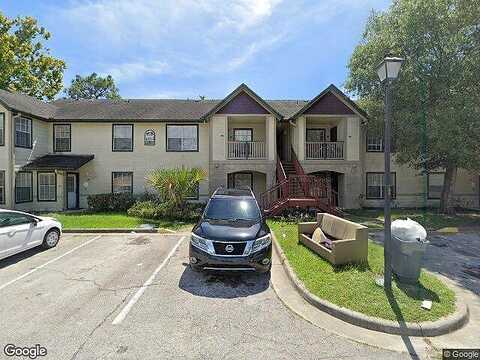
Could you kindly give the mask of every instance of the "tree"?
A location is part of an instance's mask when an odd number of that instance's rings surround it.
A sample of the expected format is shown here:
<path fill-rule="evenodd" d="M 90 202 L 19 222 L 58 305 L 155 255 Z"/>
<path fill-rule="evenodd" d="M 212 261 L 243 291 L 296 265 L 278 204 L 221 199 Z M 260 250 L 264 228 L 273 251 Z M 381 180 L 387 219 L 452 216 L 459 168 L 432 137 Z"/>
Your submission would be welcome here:
<path fill-rule="evenodd" d="M 383 89 L 374 70 L 387 53 L 405 58 L 400 75 L 394 86 L 394 137 L 397 163 L 409 165 L 427 172 L 436 169 L 446 169 L 440 207 L 443 213 L 453 212 L 455 203 L 453 192 L 458 168 L 464 168 L 474 172 L 480 168 L 480 0 L 395 0 L 386 12 L 373 12 L 368 20 L 362 41 L 355 49 L 349 63 L 349 76 L 346 83 L 347 90 L 356 95 L 369 114 L 369 130 L 378 132 L 383 120 Z"/>
<path fill-rule="evenodd" d="M 71 81 L 70 87 L 64 90 L 68 97 L 74 99 L 99 99 L 103 98 L 108 99 L 120 99 L 119 91 L 115 84 L 114 80 L 110 74 L 105 77 L 100 76 L 95 73 L 93 73 L 85 77 L 78 75 Z"/>
<path fill-rule="evenodd" d="M 161 200 L 165 203 L 167 203 L 172 210 L 172 213 L 176 213 L 185 206 L 187 198 L 191 196 L 195 192 L 199 182 L 203 181 L 206 177 L 205 171 L 199 168 L 177 168 L 173 169 L 160 169 L 152 171 L 147 177 L 147 181 L 152 187 L 158 191 Z"/>
<path fill-rule="evenodd" d="M 42 99 L 52 99 L 63 87 L 63 73 L 66 67 L 64 61 L 50 56 L 50 50 L 44 46 L 44 42 L 50 38 L 50 33 L 44 28 L 39 26 L 36 19 L 29 17 L 9 19 L 0 11 L 0 88 L 12 91 L 16 91 Z"/>

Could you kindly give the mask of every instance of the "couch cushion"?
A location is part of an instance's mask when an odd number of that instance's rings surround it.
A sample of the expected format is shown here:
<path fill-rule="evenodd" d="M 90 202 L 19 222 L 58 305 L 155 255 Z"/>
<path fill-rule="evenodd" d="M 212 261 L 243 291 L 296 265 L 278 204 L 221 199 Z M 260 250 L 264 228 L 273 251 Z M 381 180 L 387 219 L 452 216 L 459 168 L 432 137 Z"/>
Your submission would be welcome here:
<path fill-rule="evenodd" d="M 341 218 L 334 216 L 330 214 L 323 214 L 321 222 L 321 227 L 324 232 L 328 235 L 336 239 L 354 239 L 356 235 L 356 229 L 360 227 L 355 224 Z"/>
<path fill-rule="evenodd" d="M 323 242 L 327 239 L 325 235 L 321 229 L 320 228 L 316 228 L 312 236 L 312 240 L 317 243 L 319 243 L 319 244 Z"/>

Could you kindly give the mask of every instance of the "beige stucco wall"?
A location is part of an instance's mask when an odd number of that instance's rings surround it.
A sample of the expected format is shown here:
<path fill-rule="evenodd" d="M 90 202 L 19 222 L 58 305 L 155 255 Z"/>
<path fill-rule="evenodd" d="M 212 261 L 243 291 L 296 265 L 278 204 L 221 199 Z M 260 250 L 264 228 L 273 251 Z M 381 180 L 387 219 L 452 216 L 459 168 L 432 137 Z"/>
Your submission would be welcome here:
<path fill-rule="evenodd" d="M 134 193 L 142 193 L 147 190 L 145 178 L 152 170 L 162 168 L 191 167 L 198 167 L 206 170 L 208 179 L 209 165 L 209 155 L 208 124 L 199 124 L 199 152 L 166 152 L 166 123 L 134 123 L 134 152 L 112 152 L 112 123 L 72 123 L 72 154 L 92 154 L 96 157 L 80 169 L 80 207 L 87 207 L 87 196 L 91 194 L 106 193 L 111 192 L 111 182 L 112 172 L 133 172 L 133 185 Z M 156 136 L 156 146 L 144 146 L 144 132 L 149 129 L 155 130 Z M 200 200 L 205 200 L 208 196 L 208 180 L 200 183 L 199 194 Z"/>
<path fill-rule="evenodd" d="M 392 171 L 396 173 L 396 185 L 397 197 L 393 202 L 393 206 L 398 207 L 422 207 L 425 205 L 424 198 L 426 177 L 422 176 L 419 171 L 405 165 L 401 165 L 395 162 L 395 157 L 394 155 L 391 167 Z M 478 179 L 479 175 L 468 171 L 464 169 L 458 169 L 455 191 L 455 197 L 459 205 L 471 208 L 480 206 L 478 203 L 480 194 Z M 365 174 L 363 182 L 366 183 L 366 172 L 383 172 L 384 168 L 384 153 L 365 152 Z M 383 206 L 383 200 L 373 200 L 365 199 L 362 206 L 373 207 L 379 207 Z M 436 199 L 427 199 L 427 206 L 431 206 L 435 207 L 439 205 L 440 200 Z M 365 194 L 365 184 L 362 194 Z M 440 168 L 439 172 L 443 171 Z"/>

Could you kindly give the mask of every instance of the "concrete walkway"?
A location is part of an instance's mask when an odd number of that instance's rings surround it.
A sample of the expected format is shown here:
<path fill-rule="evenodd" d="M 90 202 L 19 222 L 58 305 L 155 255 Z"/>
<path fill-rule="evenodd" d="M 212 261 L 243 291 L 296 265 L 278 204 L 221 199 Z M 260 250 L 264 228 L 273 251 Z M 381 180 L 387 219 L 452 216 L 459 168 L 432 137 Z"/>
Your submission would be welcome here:
<path fill-rule="evenodd" d="M 392 335 L 361 328 L 342 321 L 321 311 L 303 299 L 293 286 L 280 262 L 278 254 L 274 252 L 272 272 L 272 286 L 282 302 L 294 312 L 316 326 L 357 342 L 381 348 L 409 354 L 412 359 L 438 359 L 442 348 L 471 348 L 477 346 L 480 329 L 480 298 L 470 291 L 457 287 L 463 301 L 467 302 L 470 309 L 470 321 L 465 327 L 451 334 L 427 338 Z M 456 286 L 448 278 L 443 279 L 451 285 Z"/>

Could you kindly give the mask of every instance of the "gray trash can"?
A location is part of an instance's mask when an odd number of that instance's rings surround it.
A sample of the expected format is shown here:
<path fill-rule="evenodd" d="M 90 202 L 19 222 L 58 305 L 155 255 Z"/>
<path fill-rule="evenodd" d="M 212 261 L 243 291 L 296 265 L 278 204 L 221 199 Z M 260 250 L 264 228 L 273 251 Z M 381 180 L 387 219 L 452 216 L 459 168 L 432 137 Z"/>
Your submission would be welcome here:
<path fill-rule="evenodd" d="M 402 239 L 392 234 L 391 252 L 392 250 L 392 269 L 400 282 L 410 284 L 417 284 L 421 269 L 423 256 L 425 252 L 428 241 L 416 239 Z"/>

